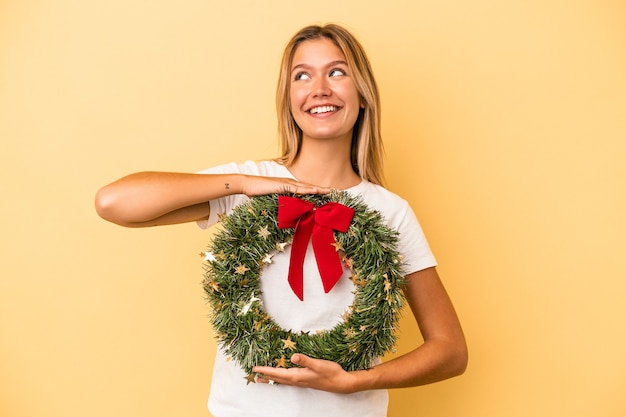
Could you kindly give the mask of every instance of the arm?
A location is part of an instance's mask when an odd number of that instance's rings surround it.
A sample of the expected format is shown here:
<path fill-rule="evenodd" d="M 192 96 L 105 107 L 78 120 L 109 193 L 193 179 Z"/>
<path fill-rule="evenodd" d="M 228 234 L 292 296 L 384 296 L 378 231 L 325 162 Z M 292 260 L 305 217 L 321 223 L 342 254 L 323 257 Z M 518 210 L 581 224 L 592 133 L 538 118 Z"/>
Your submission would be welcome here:
<path fill-rule="evenodd" d="M 140 172 L 122 178 L 102 188 L 97 192 L 95 202 L 97 213 L 104 219 L 126 227 L 141 227 L 180 223 L 206 219 L 210 211 L 208 201 L 233 194 L 245 194 L 250 196 L 282 192 L 301 194 L 328 193 L 328 189 L 307 184 L 288 178 L 276 178 L 252 176 L 239 174 L 200 174 L 157 172 Z"/>
<path fill-rule="evenodd" d="M 300 354 L 295 354 L 291 361 L 303 367 L 301 368 L 280 369 L 269 367 L 258 367 L 254 370 L 264 375 L 260 382 L 274 381 L 280 383 L 342 393 L 350 393 L 364 390 L 408 387 L 432 383 L 462 374 L 467 366 L 467 347 L 461 327 L 451 302 L 434 267 L 410 274 L 407 278 L 406 297 L 424 338 L 424 343 L 404 355 L 366 370 L 346 372 L 336 363 L 323 360 L 313 359 Z"/>

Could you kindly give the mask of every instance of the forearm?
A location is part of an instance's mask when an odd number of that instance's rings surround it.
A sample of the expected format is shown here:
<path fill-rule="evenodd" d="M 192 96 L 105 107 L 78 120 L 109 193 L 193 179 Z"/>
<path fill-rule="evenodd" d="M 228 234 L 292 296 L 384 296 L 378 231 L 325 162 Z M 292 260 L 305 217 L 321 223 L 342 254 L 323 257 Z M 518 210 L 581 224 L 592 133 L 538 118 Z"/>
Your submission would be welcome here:
<path fill-rule="evenodd" d="M 209 214 L 208 201 L 233 194 L 243 194 L 250 196 L 278 193 L 311 194 L 328 193 L 330 189 L 300 182 L 292 178 L 279 178 L 240 174 L 200 174 L 153 172 L 141 172 L 124 177 L 100 189 L 96 196 L 96 209 L 99 215 L 105 219 L 124 226 L 138 227 L 187 222 L 206 218 Z"/>
<path fill-rule="evenodd" d="M 291 358 L 291 362 L 297 366 L 289 369 L 264 366 L 254 367 L 254 371 L 260 375 L 256 382 L 265 383 L 272 381 L 282 384 L 311 388 L 332 392 L 348 394 L 366 390 L 400 388 L 416 386 L 432 383 L 460 375 L 464 372 L 467 361 L 467 352 L 464 339 L 446 340 L 429 340 L 416 349 L 404 355 L 366 370 L 347 372 L 337 363 L 321 359 L 314 359 L 301 354 L 294 354 Z"/>
<path fill-rule="evenodd" d="M 467 360 L 467 353 L 464 342 L 459 346 L 454 341 L 430 341 L 416 349 L 398 357 L 367 370 L 350 372 L 353 386 L 350 391 L 359 391 L 375 389 L 402 388 L 430 384 L 460 375 L 465 371 Z"/>
<path fill-rule="evenodd" d="M 405 291 L 408 303 L 424 338 L 424 343 L 415 349 L 403 355 L 365 371 L 357 371 L 352 376 L 357 390 L 385 388 L 397 388 L 421 385 L 432 383 L 462 374 L 465 370 L 468 358 L 468 352 L 465 337 L 451 301 L 446 292 L 435 268 L 428 268 L 408 275 Z"/>
<path fill-rule="evenodd" d="M 243 175 L 235 174 L 226 174 L 214 175 L 158 172 L 141 172 L 124 177 L 100 189 L 96 196 L 96 209 L 99 215 L 105 219 L 126 226 L 174 223 L 196 220 L 208 214 L 208 201 L 217 198 L 237 193 L 241 193 L 243 188 Z"/>

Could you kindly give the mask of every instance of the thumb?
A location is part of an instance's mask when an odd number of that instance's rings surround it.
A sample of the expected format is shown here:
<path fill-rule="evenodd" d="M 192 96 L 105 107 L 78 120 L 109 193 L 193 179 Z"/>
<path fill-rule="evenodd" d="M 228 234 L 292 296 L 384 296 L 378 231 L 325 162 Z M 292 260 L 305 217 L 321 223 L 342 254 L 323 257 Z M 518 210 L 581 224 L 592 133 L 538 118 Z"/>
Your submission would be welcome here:
<path fill-rule="evenodd" d="M 293 364 L 298 365 L 303 367 L 307 367 L 313 362 L 311 358 L 303 354 L 299 353 L 294 353 L 290 359 L 290 360 Z"/>

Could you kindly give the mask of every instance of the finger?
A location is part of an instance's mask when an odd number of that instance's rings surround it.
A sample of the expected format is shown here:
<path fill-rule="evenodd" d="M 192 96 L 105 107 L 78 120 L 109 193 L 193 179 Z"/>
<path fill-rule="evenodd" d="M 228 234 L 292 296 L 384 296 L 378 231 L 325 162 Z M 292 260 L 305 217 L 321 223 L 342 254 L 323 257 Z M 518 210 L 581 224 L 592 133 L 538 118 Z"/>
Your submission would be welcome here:
<path fill-rule="evenodd" d="M 268 366 L 256 366 L 252 368 L 252 370 L 253 372 L 258 374 L 260 375 L 264 375 L 271 372 L 276 369 L 276 368 Z"/>
<path fill-rule="evenodd" d="M 330 193 L 330 188 L 313 186 L 309 185 L 300 185 L 302 186 L 293 187 L 293 194 L 303 195 L 304 194 L 326 194 Z"/>
<path fill-rule="evenodd" d="M 315 363 L 315 360 L 303 354 L 299 353 L 294 353 L 290 359 L 291 362 L 296 365 L 309 368 L 314 367 Z"/>
<path fill-rule="evenodd" d="M 272 379 L 266 378 L 262 376 L 260 376 L 255 379 L 256 384 L 257 383 L 273 385 L 277 382 L 276 381 Z"/>
<path fill-rule="evenodd" d="M 289 370 L 285 368 L 277 368 L 265 366 L 258 366 L 253 368 L 253 372 L 257 374 L 259 378 L 268 380 L 273 379 L 283 378 L 288 375 Z"/>
<path fill-rule="evenodd" d="M 290 371 L 287 369 L 282 368 L 264 367 L 256 367 L 252 370 L 257 373 L 257 378 L 256 376 L 255 382 L 268 384 L 275 384 L 273 383 L 288 385 L 293 385 L 295 381 L 294 379 L 295 375 L 290 375 Z M 291 371 L 295 370 L 293 367 Z"/>

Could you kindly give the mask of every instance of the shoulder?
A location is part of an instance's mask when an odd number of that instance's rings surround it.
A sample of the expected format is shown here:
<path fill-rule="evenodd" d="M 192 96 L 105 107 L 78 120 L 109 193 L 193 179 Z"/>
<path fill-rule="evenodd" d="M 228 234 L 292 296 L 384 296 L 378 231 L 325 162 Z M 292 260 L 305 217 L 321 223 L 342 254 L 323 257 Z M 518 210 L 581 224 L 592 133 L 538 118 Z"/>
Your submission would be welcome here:
<path fill-rule="evenodd" d="M 407 200 L 381 186 L 367 182 L 363 182 L 349 191 L 361 196 L 369 208 L 377 211 L 384 217 L 386 225 L 399 232 L 398 250 L 403 255 L 404 263 L 404 272 L 407 274 L 437 265 L 437 261 L 432 253 L 420 224 L 413 210 Z"/>
<path fill-rule="evenodd" d="M 213 167 L 201 171 L 198 173 L 205 174 L 228 173 L 237 173 L 249 175 L 284 177 L 292 177 L 291 173 L 284 166 L 273 160 L 264 160 L 258 161 L 248 160 L 241 163 L 233 162 Z"/>
<path fill-rule="evenodd" d="M 364 202 L 371 208 L 379 211 L 387 218 L 403 215 L 408 211 L 412 211 L 409 204 L 405 199 L 381 186 L 364 180 L 362 183 L 347 191 L 356 195 L 360 195 Z"/>

